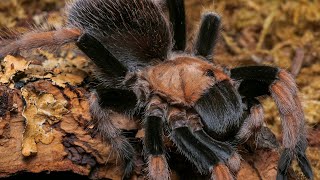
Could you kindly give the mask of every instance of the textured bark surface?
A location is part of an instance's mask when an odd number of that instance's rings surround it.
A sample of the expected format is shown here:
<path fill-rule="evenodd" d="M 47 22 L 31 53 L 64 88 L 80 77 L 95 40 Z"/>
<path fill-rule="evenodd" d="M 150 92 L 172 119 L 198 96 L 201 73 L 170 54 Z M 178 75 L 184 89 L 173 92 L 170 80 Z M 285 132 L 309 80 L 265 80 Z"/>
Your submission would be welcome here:
<path fill-rule="evenodd" d="M 90 134 L 90 127 L 88 127 L 90 120 L 90 115 L 88 111 L 88 102 L 85 97 L 83 88 L 68 88 L 60 89 L 52 84 L 50 81 L 41 80 L 32 83 L 28 83 L 23 89 L 24 93 L 27 92 L 35 96 L 23 96 L 21 91 L 1 86 L 0 91 L 2 102 L 1 112 L 6 112 L 1 114 L 1 138 L 0 155 L 1 159 L 0 174 L 1 177 L 9 176 L 17 172 L 25 171 L 30 172 L 53 171 L 72 171 L 79 174 L 87 175 L 101 164 L 107 169 L 100 168 L 96 169 L 95 173 L 91 173 L 92 177 L 104 177 L 112 179 L 120 177 L 121 171 L 117 169 L 115 157 L 112 156 L 110 147 L 98 138 L 93 138 Z M 52 99 L 56 103 L 64 102 L 63 105 L 49 104 Z M 65 109 L 60 112 L 56 107 Z M 44 95 L 46 99 L 40 98 Z M 27 102 L 25 106 L 23 101 Z M 46 96 L 50 94 L 50 98 Z M 54 114 L 50 112 L 54 110 Z M 39 119 L 43 121 L 35 121 Z M 24 108 L 24 113 L 21 112 Z"/>
<path fill-rule="evenodd" d="M 111 179 L 121 179 L 122 171 L 120 167 L 121 163 L 108 143 L 101 141 L 98 134 L 94 132 L 89 111 L 89 105 L 88 98 L 90 94 L 92 83 L 90 76 L 92 64 L 73 46 L 50 52 L 43 50 L 35 50 L 31 52 L 24 52 L 22 57 L 8 56 L 0 62 L 0 177 L 6 177 L 25 172 L 37 173 L 42 172 L 64 172 L 69 171 L 94 179 L 106 178 Z M 306 153 L 310 159 L 315 175 L 315 179 L 320 179 L 320 143 L 319 139 L 320 131 L 319 125 L 320 117 L 315 109 L 319 109 L 320 95 L 319 76 L 320 68 L 319 59 L 317 55 L 319 42 L 313 42 L 319 35 L 309 31 L 300 37 L 294 37 L 290 33 L 303 33 L 304 28 L 316 26 L 320 21 L 314 16 L 295 9 L 302 9 L 295 7 L 308 6 L 309 11 L 320 12 L 318 4 L 305 3 L 298 1 L 289 5 L 285 1 L 278 4 L 266 0 L 248 1 L 217 1 L 213 4 L 212 0 L 186 0 L 189 41 L 199 21 L 201 10 L 214 10 L 223 15 L 223 30 L 215 56 L 216 61 L 231 66 L 251 64 L 269 64 L 287 68 L 297 61 L 292 67 L 302 66 L 301 72 L 297 77 L 307 121 L 309 147 Z M 9 0 L 0 2 L 0 28 L 5 27 L 13 29 L 20 33 L 30 30 L 26 22 L 47 28 L 53 26 L 59 29 L 64 23 L 62 1 L 50 0 L 35 1 L 29 0 Z M 258 149 L 254 147 L 242 147 L 240 151 L 242 158 L 241 168 L 237 176 L 239 180 L 275 179 L 280 150 Z M 202 179 L 205 177 L 196 173 L 195 168 L 182 156 L 178 154 L 172 144 L 168 142 L 169 163 L 171 170 L 172 179 Z M 141 145 L 144 133 L 139 124 L 127 119 L 120 115 L 115 115 L 114 120 L 118 125 L 127 130 L 139 129 L 133 140 L 137 151 L 137 166 L 133 179 L 144 179 L 146 175 L 145 168 L 145 162 L 142 157 Z M 281 134 L 279 117 L 274 104 L 268 99 L 263 102 L 265 108 L 266 122 L 280 140 Z M 304 179 L 295 161 L 290 173 L 293 179 Z M 269 141 L 265 140 L 266 146 L 270 147 Z M 302 20 L 296 17 L 306 15 Z M 301 59 L 304 60 L 301 66 Z"/>

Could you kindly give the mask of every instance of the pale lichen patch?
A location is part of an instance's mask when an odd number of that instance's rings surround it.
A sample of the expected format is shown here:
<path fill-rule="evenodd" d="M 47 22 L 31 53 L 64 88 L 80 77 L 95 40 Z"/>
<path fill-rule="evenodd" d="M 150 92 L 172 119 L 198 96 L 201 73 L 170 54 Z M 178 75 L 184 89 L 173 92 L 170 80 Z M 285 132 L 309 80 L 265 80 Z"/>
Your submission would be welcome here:
<path fill-rule="evenodd" d="M 20 72 L 24 72 L 28 67 L 30 63 L 30 62 L 21 57 L 16 57 L 9 55 L 4 58 L 0 65 L 4 67 L 1 69 L 0 70 L 0 83 L 6 84 L 12 82 L 13 77 L 18 73 Z"/>
<path fill-rule="evenodd" d="M 41 79 L 48 78 L 52 80 L 53 84 L 61 87 L 65 88 L 67 84 L 74 86 L 79 85 L 82 83 L 87 74 L 83 69 L 88 69 L 88 61 L 84 58 L 76 58 L 76 60 L 83 60 L 78 62 L 71 60 L 73 57 L 72 53 L 70 52 L 65 55 L 68 58 L 72 58 L 67 60 L 62 57 L 57 57 L 53 54 L 43 50 L 38 50 L 38 54 L 39 53 L 47 59 L 39 64 L 32 64 L 26 73 L 29 78 L 39 78 Z"/>
<path fill-rule="evenodd" d="M 69 112 L 66 108 L 67 102 L 65 101 L 57 101 L 52 94 L 43 93 L 32 90 L 25 88 L 21 88 L 22 95 L 25 100 L 26 104 L 22 114 L 25 119 L 26 124 L 25 129 L 23 136 L 22 151 L 23 156 L 29 156 L 37 153 L 37 143 L 49 144 L 53 141 L 54 137 L 52 130 L 46 131 L 44 127 L 45 123 L 51 125 L 58 122 L 62 120 L 63 116 Z"/>

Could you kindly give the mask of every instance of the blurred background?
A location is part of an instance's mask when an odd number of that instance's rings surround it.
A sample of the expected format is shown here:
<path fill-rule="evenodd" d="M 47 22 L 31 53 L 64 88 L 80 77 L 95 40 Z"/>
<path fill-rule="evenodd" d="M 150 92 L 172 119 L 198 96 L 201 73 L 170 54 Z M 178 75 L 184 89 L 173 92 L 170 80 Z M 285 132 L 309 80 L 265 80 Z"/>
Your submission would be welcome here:
<path fill-rule="evenodd" d="M 254 0 L 250 1 L 244 0 L 185 0 L 186 7 L 189 48 L 191 47 L 193 36 L 203 11 L 214 11 L 222 16 L 222 23 L 221 34 L 215 54 L 214 61 L 229 67 L 249 65 L 257 65 L 265 64 L 273 66 L 278 66 L 291 72 L 295 76 L 300 91 L 300 95 L 305 113 L 308 132 L 309 147 L 307 153 L 312 165 L 314 171 L 315 179 L 320 180 L 320 0 Z M 12 32 L 19 33 L 26 32 L 37 27 L 48 29 L 60 28 L 64 26 L 66 15 L 64 9 L 65 1 L 61 0 L 0 0 L 0 36 L 6 36 Z M 281 122 L 275 105 L 271 99 L 269 98 L 263 100 L 265 114 L 265 121 L 267 126 L 271 128 L 279 140 L 281 139 Z M 294 170 L 301 174 L 295 163 Z"/>

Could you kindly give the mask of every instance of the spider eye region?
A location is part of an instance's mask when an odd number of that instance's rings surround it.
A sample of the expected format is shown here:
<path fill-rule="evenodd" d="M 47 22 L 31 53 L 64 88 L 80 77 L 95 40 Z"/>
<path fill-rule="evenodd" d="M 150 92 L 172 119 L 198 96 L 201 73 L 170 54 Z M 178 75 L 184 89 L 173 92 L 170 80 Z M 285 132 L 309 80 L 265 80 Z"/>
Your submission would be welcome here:
<path fill-rule="evenodd" d="M 209 77 L 214 78 L 215 77 L 214 72 L 210 69 L 206 71 L 205 75 Z"/>

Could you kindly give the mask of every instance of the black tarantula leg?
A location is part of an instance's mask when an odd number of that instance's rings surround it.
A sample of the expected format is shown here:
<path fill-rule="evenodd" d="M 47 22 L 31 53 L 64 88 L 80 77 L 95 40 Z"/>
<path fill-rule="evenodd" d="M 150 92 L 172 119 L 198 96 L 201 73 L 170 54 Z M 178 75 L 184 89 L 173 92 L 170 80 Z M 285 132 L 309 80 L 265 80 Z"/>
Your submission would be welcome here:
<path fill-rule="evenodd" d="M 144 144 L 145 152 L 148 157 L 148 170 L 150 179 L 155 180 L 165 180 L 169 179 L 169 174 L 168 165 L 166 160 L 164 146 L 162 137 L 163 135 L 163 127 L 164 119 L 166 108 L 166 104 L 162 103 L 162 101 L 158 96 L 153 96 L 147 106 L 146 111 L 144 123 L 145 133 Z"/>
<path fill-rule="evenodd" d="M 173 28 L 173 34 L 175 42 L 174 46 L 174 50 L 179 51 L 183 51 L 185 50 L 186 42 L 186 30 L 185 17 L 184 0 L 167 0 L 167 4 L 169 11 L 170 20 L 172 24 Z"/>
<path fill-rule="evenodd" d="M 194 112 L 188 112 L 187 115 L 189 126 L 196 138 L 202 142 L 202 143 L 207 145 L 214 151 L 221 161 L 221 162 L 225 162 L 232 172 L 238 172 L 238 171 L 240 167 L 240 157 L 239 155 L 230 144 L 216 140 L 211 137 L 207 134 L 203 128 L 203 125 L 202 125 L 200 116 Z"/>
<path fill-rule="evenodd" d="M 168 119 L 171 130 L 171 138 L 178 148 L 198 169 L 200 173 L 207 174 L 209 171 L 211 174 L 211 179 L 220 180 L 229 180 L 234 179 L 229 169 L 225 164 L 232 164 L 230 168 L 233 168 L 234 162 L 233 156 L 234 150 L 231 146 L 226 143 L 220 142 L 213 139 L 208 135 L 206 133 L 202 128 L 201 122 L 198 121 L 200 117 L 194 116 L 190 116 L 188 120 L 185 111 L 175 108 L 171 107 L 169 111 Z M 240 159 L 237 163 L 239 165 L 240 163 Z M 231 163 L 228 161 L 231 160 Z"/>
<path fill-rule="evenodd" d="M 104 46 L 95 38 L 87 33 L 85 33 L 81 35 L 76 44 L 99 68 L 103 69 L 103 71 L 115 77 L 124 77 L 128 71 L 126 67 L 123 66 Z"/>
<path fill-rule="evenodd" d="M 106 87 L 102 85 L 99 85 L 96 87 L 96 91 L 98 95 L 100 100 L 99 105 L 103 108 L 110 109 L 120 113 L 128 114 L 133 115 L 135 110 L 135 107 L 137 102 L 137 98 L 135 94 L 131 91 L 126 89 L 122 89 Z"/>
<path fill-rule="evenodd" d="M 125 137 L 121 135 L 121 130 L 116 127 L 115 126 L 112 121 L 112 117 L 115 113 L 108 109 L 106 109 L 101 107 L 99 103 L 100 101 L 99 97 L 97 94 L 93 93 L 90 98 L 90 110 L 93 117 L 93 122 L 95 125 L 96 130 L 100 133 L 101 137 L 105 142 L 110 143 L 115 153 L 117 153 L 123 161 L 124 177 L 129 177 L 131 174 L 133 170 L 134 166 L 134 149 L 132 146 Z"/>
<path fill-rule="evenodd" d="M 213 51 L 214 48 L 216 44 L 218 38 L 220 25 L 221 21 L 219 16 L 217 14 L 210 12 L 203 14 L 202 20 L 198 34 L 195 44 L 193 48 L 193 51 L 196 56 L 201 56 L 205 58 L 210 61 L 212 61 Z"/>
<path fill-rule="evenodd" d="M 294 81 L 291 75 L 285 71 L 280 69 L 266 66 L 252 66 L 248 67 L 244 67 L 236 68 L 231 70 L 231 78 L 241 81 L 239 89 L 240 94 L 246 97 L 255 97 L 263 95 L 271 95 L 275 101 L 278 107 L 282 121 L 283 133 L 283 141 L 284 151 L 283 151 L 279 161 L 277 178 L 278 180 L 287 179 L 287 173 L 292 161 L 295 157 L 298 159 L 298 163 L 304 174 L 308 179 L 313 179 L 313 175 L 311 167 L 305 153 L 307 146 L 306 133 L 304 127 L 304 114 L 297 94 L 298 90 Z"/>
<path fill-rule="evenodd" d="M 60 46 L 67 43 L 74 42 L 76 41 L 81 34 L 80 30 L 76 29 L 60 29 L 60 30 L 44 32 L 32 32 L 24 34 L 20 37 L 17 38 L 17 40 L 4 40 L 9 42 L 8 44 L 0 47 L 0 58 L 2 58 L 9 54 L 14 55 L 18 54 L 21 51 L 26 50 L 30 50 L 34 48 L 45 47 Z M 0 44 L 2 44 L 1 41 Z"/>

